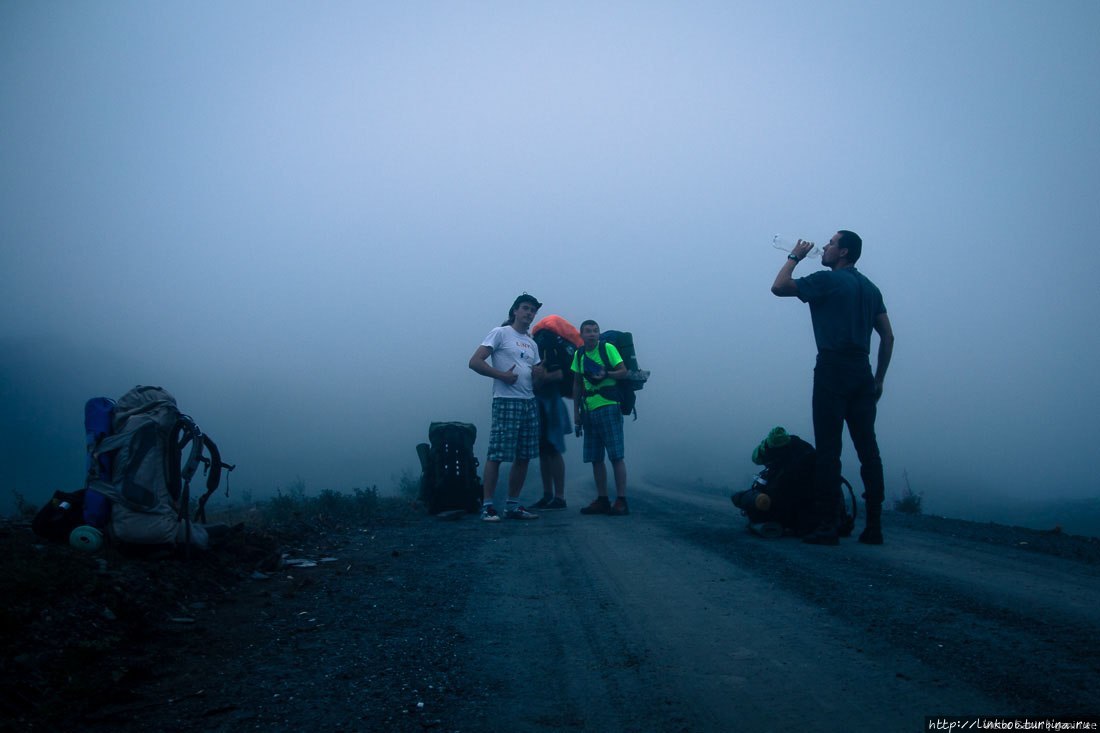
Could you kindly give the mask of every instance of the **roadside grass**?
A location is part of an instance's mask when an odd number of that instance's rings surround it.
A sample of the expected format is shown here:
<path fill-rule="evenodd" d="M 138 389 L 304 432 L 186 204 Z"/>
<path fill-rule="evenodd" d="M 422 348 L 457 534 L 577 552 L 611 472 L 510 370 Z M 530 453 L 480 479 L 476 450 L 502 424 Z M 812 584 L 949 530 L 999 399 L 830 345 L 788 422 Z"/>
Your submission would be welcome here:
<path fill-rule="evenodd" d="M 331 531 L 352 526 L 373 524 L 385 518 L 407 517 L 417 513 L 418 506 L 419 478 L 407 472 L 395 481 L 394 493 L 383 494 L 376 486 L 354 488 L 347 492 L 324 488 L 315 495 L 309 493 L 300 477 L 276 489 L 275 495 L 265 500 L 252 501 L 251 495 L 243 497 L 244 503 L 210 511 L 209 516 L 210 522 L 232 525 L 243 523 L 247 526 L 264 531 Z"/>
<path fill-rule="evenodd" d="M 894 500 L 894 511 L 905 514 L 918 515 L 922 513 L 922 504 L 923 494 L 914 492 L 910 484 L 907 471 L 903 471 L 903 477 L 905 484 L 905 489 L 900 498 Z"/>
<path fill-rule="evenodd" d="M 277 488 L 274 495 L 266 499 L 254 499 L 252 490 L 245 489 L 230 503 L 210 502 L 206 510 L 207 524 L 242 525 L 251 529 L 278 534 L 285 532 L 331 531 L 351 526 L 374 523 L 385 517 L 406 517 L 415 514 L 422 508 L 419 502 L 420 476 L 408 470 L 393 478 L 392 490 L 383 494 L 375 485 L 343 491 L 324 489 L 312 496 L 300 476 Z M 12 491 L 15 510 L 10 516 L 0 518 L 14 524 L 30 523 L 40 509 L 18 491 Z M 193 518 L 197 503 L 192 500 L 188 513 Z"/>

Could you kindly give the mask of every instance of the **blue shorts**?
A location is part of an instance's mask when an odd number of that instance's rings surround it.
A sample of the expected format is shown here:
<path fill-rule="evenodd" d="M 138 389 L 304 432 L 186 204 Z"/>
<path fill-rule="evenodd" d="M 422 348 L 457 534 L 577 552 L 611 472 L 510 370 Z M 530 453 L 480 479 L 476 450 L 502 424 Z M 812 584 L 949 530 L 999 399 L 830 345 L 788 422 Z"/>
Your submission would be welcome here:
<path fill-rule="evenodd" d="M 584 429 L 583 462 L 594 463 L 604 461 L 604 451 L 612 462 L 624 459 L 623 416 L 620 407 L 616 404 L 601 407 L 584 415 Z"/>
<path fill-rule="evenodd" d="M 492 422 L 487 460 L 491 461 L 510 462 L 517 460 L 529 460 L 538 456 L 539 438 L 538 408 L 535 399 L 527 399 L 495 397 L 492 402 Z"/>

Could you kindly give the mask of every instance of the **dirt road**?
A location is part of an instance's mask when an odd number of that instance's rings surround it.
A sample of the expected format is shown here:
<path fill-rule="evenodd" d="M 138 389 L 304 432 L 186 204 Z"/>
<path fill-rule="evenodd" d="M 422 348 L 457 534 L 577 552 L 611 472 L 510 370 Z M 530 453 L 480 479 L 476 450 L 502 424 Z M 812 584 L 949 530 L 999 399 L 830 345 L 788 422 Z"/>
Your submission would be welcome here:
<path fill-rule="evenodd" d="M 574 491 L 568 511 L 544 513 L 538 521 L 485 524 L 470 516 L 450 523 L 427 518 L 357 533 L 315 554 L 332 553 L 339 561 L 248 583 L 234 601 L 198 619 L 198 633 L 176 634 L 188 661 L 134 689 L 133 701 L 102 710 L 87 723 L 90 730 L 156 730 L 727 731 L 922 731 L 926 716 L 1100 715 L 1100 547 L 1079 539 L 1008 528 L 886 515 L 886 546 L 865 547 L 851 539 L 831 548 L 750 536 L 725 495 L 638 486 L 627 518 L 581 516 L 577 510 L 587 498 Z"/>
<path fill-rule="evenodd" d="M 476 563 L 484 569 L 467 605 L 465 633 L 485 641 L 478 660 L 493 713 L 484 719 L 484 730 L 543 730 L 576 727 L 648 731 L 919 730 L 926 716 L 1100 713 L 1100 567 L 951 535 L 888 526 L 887 545 L 870 548 L 848 540 L 838 548 L 806 546 L 794 540 L 766 541 L 746 534 L 726 497 L 648 488 L 636 492 L 633 515 L 625 519 L 549 513 L 536 522 L 505 524 L 482 548 Z"/>

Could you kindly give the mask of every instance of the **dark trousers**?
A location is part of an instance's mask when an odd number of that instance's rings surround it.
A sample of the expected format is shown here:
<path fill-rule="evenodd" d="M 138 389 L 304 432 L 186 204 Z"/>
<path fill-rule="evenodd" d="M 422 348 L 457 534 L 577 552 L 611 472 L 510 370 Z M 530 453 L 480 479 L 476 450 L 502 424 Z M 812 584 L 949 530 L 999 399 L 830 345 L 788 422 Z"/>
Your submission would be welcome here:
<path fill-rule="evenodd" d="M 860 472 L 864 487 L 864 498 L 869 505 L 881 505 L 884 500 L 884 480 L 882 464 L 874 428 L 877 410 L 874 388 L 874 378 L 866 358 L 830 358 L 819 355 L 815 369 L 812 407 L 816 454 L 814 485 L 823 518 L 830 518 L 831 509 L 843 501 L 840 481 L 843 425 L 847 424 L 861 467 Z"/>

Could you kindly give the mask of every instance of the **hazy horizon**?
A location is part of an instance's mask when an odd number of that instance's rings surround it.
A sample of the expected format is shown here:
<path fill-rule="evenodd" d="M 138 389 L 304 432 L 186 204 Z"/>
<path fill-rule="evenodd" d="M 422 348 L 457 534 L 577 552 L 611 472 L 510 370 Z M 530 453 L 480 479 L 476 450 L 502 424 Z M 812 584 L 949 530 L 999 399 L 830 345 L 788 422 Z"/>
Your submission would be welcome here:
<path fill-rule="evenodd" d="M 488 444 L 490 382 L 467 369 L 467 360 L 519 292 L 533 292 L 549 313 L 634 333 L 640 362 L 654 373 L 625 432 L 632 476 L 667 475 L 739 489 L 753 472 L 751 449 L 776 424 L 811 439 L 810 400 L 814 347 L 807 306 L 768 292 L 784 256 L 769 245 L 776 232 L 825 242 L 839 227 L 857 230 L 866 242 L 859 268 L 881 288 L 898 339 L 877 421 L 890 499 L 901 493 L 904 473 L 929 507 L 1050 498 L 1070 501 L 1100 497 L 1094 417 L 1100 386 L 1084 372 L 1097 361 L 1098 338 L 1072 321 L 1100 310 L 1092 234 L 1100 223 L 1100 44 L 1100 4 L 1083 0 L 899 4 L 788 2 L 370 4 L 110 2 L 84 5 L 9 2 L 0 7 L 1 151 L 0 277 L 7 306 L 0 313 L 0 393 L 5 403 L 0 511 L 19 493 L 36 502 L 83 483 L 83 400 L 149 383 L 166 387 L 236 465 L 231 487 L 262 498 L 300 478 L 310 491 L 393 485 L 404 472 L 420 473 L 414 449 L 435 419 L 475 422 L 481 459 Z M 570 481 L 589 477 L 573 440 L 566 453 Z M 844 473 L 859 478 L 846 436 Z"/>

